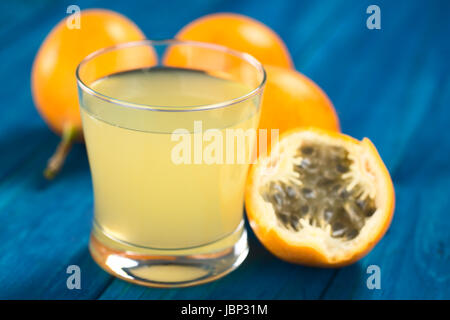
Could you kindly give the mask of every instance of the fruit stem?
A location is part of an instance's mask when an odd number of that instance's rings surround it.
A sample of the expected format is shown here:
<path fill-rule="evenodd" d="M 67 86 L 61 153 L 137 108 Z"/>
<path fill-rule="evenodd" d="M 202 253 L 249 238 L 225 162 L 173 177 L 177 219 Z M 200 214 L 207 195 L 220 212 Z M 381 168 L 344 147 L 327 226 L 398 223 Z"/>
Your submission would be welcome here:
<path fill-rule="evenodd" d="M 48 161 L 46 169 L 44 171 L 44 177 L 50 180 L 54 178 L 58 173 L 61 169 L 70 150 L 72 146 L 74 141 L 80 136 L 81 132 L 79 128 L 71 124 L 64 127 L 61 140 L 55 152 L 52 156 Z"/>

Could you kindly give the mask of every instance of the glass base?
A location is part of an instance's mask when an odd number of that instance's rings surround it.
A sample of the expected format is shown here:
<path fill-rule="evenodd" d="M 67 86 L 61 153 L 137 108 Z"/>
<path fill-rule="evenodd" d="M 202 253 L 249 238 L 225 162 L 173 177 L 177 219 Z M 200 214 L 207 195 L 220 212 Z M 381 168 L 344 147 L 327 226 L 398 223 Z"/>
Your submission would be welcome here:
<path fill-rule="evenodd" d="M 231 234 L 213 243 L 193 248 L 175 249 L 157 249 L 137 247 L 114 239 L 104 232 L 94 223 L 89 246 L 92 257 L 104 270 L 117 277 L 130 282 L 151 287 L 185 287 L 209 282 L 224 276 L 238 267 L 245 259 L 248 253 L 247 235 L 243 223 Z"/>

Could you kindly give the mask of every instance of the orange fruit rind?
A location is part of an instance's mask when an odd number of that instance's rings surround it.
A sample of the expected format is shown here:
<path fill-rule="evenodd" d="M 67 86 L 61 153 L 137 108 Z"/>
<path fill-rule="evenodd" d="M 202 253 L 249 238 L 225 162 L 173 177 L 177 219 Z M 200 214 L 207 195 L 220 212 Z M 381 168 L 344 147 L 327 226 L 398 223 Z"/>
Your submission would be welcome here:
<path fill-rule="evenodd" d="M 312 266 L 331 267 L 345 266 L 358 260 L 364 256 L 374 247 L 387 231 L 393 215 L 395 199 L 393 184 L 388 171 L 372 142 L 366 138 L 360 141 L 344 134 L 315 128 L 290 130 L 282 135 L 269 156 L 259 157 L 257 164 L 252 166 L 247 183 L 245 200 L 248 219 L 257 237 L 268 250 L 278 257 L 289 262 Z M 351 195 L 347 203 L 332 197 L 331 193 L 321 192 L 320 188 L 313 190 L 316 195 L 326 195 L 312 204 L 325 209 L 333 200 L 336 206 L 332 208 L 335 212 L 331 219 L 342 213 L 342 208 L 355 208 L 353 201 L 363 201 L 373 211 L 371 215 L 363 218 L 363 224 L 355 235 L 355 228 L 342 236 L 335 236 L 331 222 L 327 223 L 323 215 L 322 220 L 310 214 L 298 219 L 298 225 L 284 225 L 280 220 L 282 211 L 276 211 L 276 205 L 267 199 L 267 186 L 276 181 L 282 186 L 300 188 L 307 186 L 306 178 L 299 177 L 303 171 L 294 171 L 295 167 L 301 165 L 303 159 L 299 154 L 300 147 L 311 145 L 324 146 L 325 152 L 335 147 L 348 152 L 348 158 L 342 161 L 350 161 L 349 170 L 341 175 L 340 181 L 346 181 L 345 191 Z M 327 175 L 320 171 L 314 174 L 304 173 L 305 177 L 312 177 L 318 181 Z M 346 220 L 353 228 L 352 219 Z M 298 201 L 306 201 L 302 195 Z M 354 218 L 361 225 L 361 219 Z M 292 210 L 291 217 L 297 213 Z M 357 190 L 358 194 L 351 190 Z"/>
<path fill-rule="evenodd" d="M 185 26 L 177 33 L 176 38 L 180 40 L 191 40 L 212 43 L 225 46 L 231 49 L 242 52 L 249 53 L 265 65 L 274 65 L 286 68 L 294 68 L 291 56 L 286 45 L 278 34 L 273 30 L 261 22 L 244 15 L 224 12 L 205 15 L 191 22 Z"/>
<path fill-rule="evenodd" d="M 265 66 L 267 77 L 267 81 L 262 101 L 259 129 L 266 129 L 269 133 L 271 129 L 278 129 L 280 135 L 290 130 L 301 127 L 315 127 L 327 130 L 340 132 L 339 118 L 331 101 L 325 92 L 312 80 L 306 76 L 295 70 L 286 69 L 273 66 Z M 268 144 L 269 147 L 273 143 L 270 138 Z"/>

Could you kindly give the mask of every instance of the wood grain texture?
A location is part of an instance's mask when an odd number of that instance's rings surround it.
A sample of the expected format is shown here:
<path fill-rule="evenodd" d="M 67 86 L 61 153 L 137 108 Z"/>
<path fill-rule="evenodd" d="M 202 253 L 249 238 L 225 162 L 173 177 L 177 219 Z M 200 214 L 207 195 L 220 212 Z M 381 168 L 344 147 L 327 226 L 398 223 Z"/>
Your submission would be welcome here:
<path fill-rule="evenodd" d="M 313 269 L 285 263 L 268 254 L 250 231 L 250 255 L 240 268 L 223 279 L 197 287 L 178 289 L 150 289 L 129 284 L 105 274 L 92 260 L 87 249 L 93 201 L 89 169 L 84 146 L 76 145 L 62 173 L 55 181 L 47 183 L 40 172 L 59 139 L 46 127 L 33 106 L 30 90 L 30 72 L 33 59 L 41 42 L 54 24 L 64 17 L 69 1 L 5 1 L 0 4 L 1 31 L 0 64 L 2 106 L 0 115 L 0 299 L 9 299 L 290 299 L 450 299 L 450 201 L 448 195 L 450 188 L 450 137 L 448 131 L 450 116 L 450 19 L 450 1 L 377 1 L 382 13 L 382 30 L 368 30 L 365 26 L 369 1 L 247 1 L 193 0 L 186 6 L 184 1 L 144 1 L 131 4 L 126 1 L 76 1 L 81 8 L 104 7 L 119 11 L 134 20 L 151 39 L 170 38 L 185 24 L 204 14 L 222 11 L 242 13 L 262 21 L 278 32 L 287 43 L 297 68 L 318 83 L 328 94 L 336 106 L 344 131 L 358 138 L 367 136 L 374 142 L 392 174 L 396 190 L 397 204 L 392 225 L 385 237 L 369 255 L 354 265 L 339 269 Z M 82 290 L 66 289 L 66 267 L 73 264 L 80 265 L 82 272 Z M 366 285 L 367 265 L 380 265 L 382 290 L 369 290 Z"/>

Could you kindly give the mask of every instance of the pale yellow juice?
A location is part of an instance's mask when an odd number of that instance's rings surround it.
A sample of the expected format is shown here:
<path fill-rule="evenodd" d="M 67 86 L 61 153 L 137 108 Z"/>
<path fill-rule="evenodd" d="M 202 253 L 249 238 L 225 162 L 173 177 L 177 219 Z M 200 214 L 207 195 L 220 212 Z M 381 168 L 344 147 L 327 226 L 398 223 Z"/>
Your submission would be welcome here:
<path fill-rule="evenodd" d="M 178 69 L 155 68 L 121 73 L 98 80 L 91 85 L 92 89 L 106 96 L 136 104 L 132 106 L 113 105 L 105 99 L 92 98 L 87 96 L 81 99 L 83 127 L 92 175 L 95 199 L 95 224 L 109 237 L 136 247 L 162 249 L 190 248 L 213 243 L 233 233 L 242 221 L 244 187 L 253 140 L 249 135 L 245 140 L 246 163 L 238 163 L 238 153 L 244 151 L 238 147 L 237 140 L 227 141 L 227 129 L 241 129 L 245 131 L 256 127 L 259 115 L 257 98 L 240 101 L 225 107 L 217 105 L 213 108 L 207 106 L 240 97 L 252 90 L 240 83 L 211 76 L 201 72 Z M 203 133 L 214 128 L 223 138 L 223 146 L 211 155 L 221 149 L 223 163 L 207 163 L 194 158 L 200 149 L 199 142 Z M 212 141 L 202 141 L 202 155 L 208 154 L 208 147 Z M 173 152 L 188 140 L 191 144 L 181 152 Z M 227 160 L 227 153 L 234 149 L 234 164 Z M 173 157 L 182 154 L 184 160 L 191 158 L 191 163 L 181 162 Z M 164 106 L 165 110 L 151 111 L 151 106 Z M 185 129 L 177 135 L 171 135 L 176 129 Z M 232 142 L 236 144 L 230 148 Z"/>

